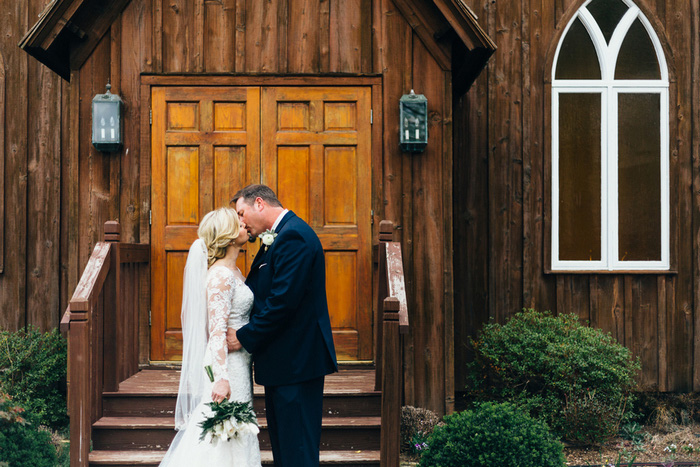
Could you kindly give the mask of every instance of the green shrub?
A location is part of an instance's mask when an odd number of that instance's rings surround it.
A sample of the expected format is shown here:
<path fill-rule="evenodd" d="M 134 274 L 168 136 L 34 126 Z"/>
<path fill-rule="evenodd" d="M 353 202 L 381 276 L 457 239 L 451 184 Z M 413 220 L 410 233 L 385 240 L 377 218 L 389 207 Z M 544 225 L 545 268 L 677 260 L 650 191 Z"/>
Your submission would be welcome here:
<path fill-rule="evenodd" d="M 546 313 L 528 310 L 517 314 L 504 325 L 490 324 L 485 327 L 477 340 L 472 340 L 476 358 L 468 366 L 468 390 L 470 398 L 478 400 L 510 401 L 525 409 L 534 417 L 546 422 L 554 432 L 571 442 L 582 444 L 597 444 L 617 434 L 620 424 L 633 418 L 633 390 L 636 385 L 634 378 L 640 367 L 638 360 L 632 358 L 630 351 L 601 330 L 582 325 L 574 314 L 556 316 Z"/>
<path fill-rule="evenodd" d="M 51 433 L 38 427 L 38 418 L 32 414 L 27 412 L 21 407 L 16 405 L 5 395 L 0 394 L 0 465 L 4 464 L 10 467 L 28 466 L 39 467 L 55 467 L 57 462 L 56 451 L 51 439 Z"/>
<path fill-rule="evenodd" d="M 66 342 L 57 329 L 43 334 L 34 328 L 16 332 L 0 331 L 0 392 L 4 392 L 12 396 L 14 401 L 39 417 L 39 423 L 55 429 L 60 429 L 68 424 L 66 394 L 67 348 Z"/>
<path fill-rule="evenodd" d="M 486 403 L 476 404 L 473 409 L 445 417 L 445 425 L 437 426 L 427 441 L 428 446 L 420 461 L 420 467 L 490 467 L 504 465 L 515 467 L 564 467 L 565 461 L 562 444 L 554 438 L 544 423 L 533 419 L 511 403 Z"/>

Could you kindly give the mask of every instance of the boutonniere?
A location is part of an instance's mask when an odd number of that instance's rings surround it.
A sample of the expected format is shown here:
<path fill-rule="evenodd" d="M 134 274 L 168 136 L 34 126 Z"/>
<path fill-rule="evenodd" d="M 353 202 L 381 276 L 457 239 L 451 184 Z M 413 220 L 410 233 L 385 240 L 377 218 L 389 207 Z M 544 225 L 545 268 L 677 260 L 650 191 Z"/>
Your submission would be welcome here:
<path fill-rule="evenodd" d="M 262 242 L 264 246 L 264 251 L 267 251 L 268 247 L 272 245 L 277 235 L 277 233 L 268 229 L 267 230 L 263 232 L 260 236 Z"/>

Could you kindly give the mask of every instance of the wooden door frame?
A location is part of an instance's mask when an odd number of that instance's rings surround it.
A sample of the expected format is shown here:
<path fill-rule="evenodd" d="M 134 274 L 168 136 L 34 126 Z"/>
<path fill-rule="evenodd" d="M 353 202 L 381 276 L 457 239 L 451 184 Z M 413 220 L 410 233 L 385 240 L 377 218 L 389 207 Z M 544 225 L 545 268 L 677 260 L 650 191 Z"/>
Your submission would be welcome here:
<path fill-rule="evenodd" d="M 151 240 L 150 212 L 151 208 L 151 143 L 152 139 L 151 126 L 151 98 L 152 88 L 156 86 L 280 86 L 336 87 L 340 86 L 355 87 L 369 87 L 371 91 L 372 121 L 371 135 L 371 165 L 372 169 L 371 200 L 372 219 L 371 224 L 372 252 L 372 323 L 375 322 L 377 312 L 376 308 L 377 284 L 376 252 L 378 244 L 378 227 L 384 211 L 382 185 L 383 175 L 383 110 L 382 93 L 383 79 L 381 75 L 343 76 L 300 76 L 258 75 L 254 76 L 238 75 L 165 75 L 141 74 L 140 131 L 140 202 L 140 242 L 150 244 Z M 150 319 L 151 297 L 150 264 L 149 271 L 143 276 L 140 310 L 147 310 L 145 315 L 140 317 L 139 342 L 139 363 L 150 364 Z"/>

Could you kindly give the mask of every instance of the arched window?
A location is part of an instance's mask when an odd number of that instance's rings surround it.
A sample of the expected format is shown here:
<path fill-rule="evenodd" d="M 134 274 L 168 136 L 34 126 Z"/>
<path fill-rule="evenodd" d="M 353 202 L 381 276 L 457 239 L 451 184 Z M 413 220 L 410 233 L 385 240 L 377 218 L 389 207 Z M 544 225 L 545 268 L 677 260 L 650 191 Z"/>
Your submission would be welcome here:
<path fill-rule="evenodd" d="M 595 270 L 668 270 L 669 266 L 669 113 L 668 72 L 661 45 L 648 20 L 631 0 L 588 0 L 577 12 L 567 26 L 557 47 L 552 70 L 552 271 Z"/>

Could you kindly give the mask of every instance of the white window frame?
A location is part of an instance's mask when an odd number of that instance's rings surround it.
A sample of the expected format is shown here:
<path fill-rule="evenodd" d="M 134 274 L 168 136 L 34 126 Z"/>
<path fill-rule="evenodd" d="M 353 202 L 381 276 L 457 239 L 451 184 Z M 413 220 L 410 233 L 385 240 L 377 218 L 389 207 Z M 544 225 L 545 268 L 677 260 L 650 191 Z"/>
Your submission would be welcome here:
<path fill-rule="evenodd" d="M 670 269 L 670 224 L 669 211 L 670 187 L 669 164 L 669 90 L 668 69 L 660 42 L 651 25 L 637 6 L 630 0 L 622 0 L 629 8 L 618 24 L 608 44 L 600 28 L 587 8 L 588 0 L 579 10 L 567 25 L 557 46 L 552 69 L 551 129 L 552 143 L 551 179 L 552 199 L 551 207 L 552 217 L 551 245 L 552 271 L 639 271 L 654 270 L 665 271 Z M 660 161 L 661 243 L 660 247 L 661 259 L 654 261 L 619 261 L 618 209 L 618 95 L 622 93 L 660 94 Z M 559 260 L 559 95 L 564 93 L 597 93 L 601 96 L 601 259 L 597 261 Z M 615 80 L 614 75 L 617 58 L 624 39 L 636 19 L 640 20 L 647 32 L 654 47 L 662 79 L 654 80 Z M 600 64 L 601 80 L 564 80 L 555 78 L 560 49 L 570 28 L 579 18 L 591 37 Z"/>

